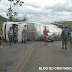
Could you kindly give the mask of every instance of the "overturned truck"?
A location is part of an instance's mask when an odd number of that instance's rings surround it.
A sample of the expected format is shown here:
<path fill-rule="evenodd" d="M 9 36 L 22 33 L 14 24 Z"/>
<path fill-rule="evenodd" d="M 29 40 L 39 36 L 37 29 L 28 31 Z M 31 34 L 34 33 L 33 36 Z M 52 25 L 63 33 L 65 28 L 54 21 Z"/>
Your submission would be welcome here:
<path fill-rule="evenodd" d="M 18 28 L 18 40 L 17 38 L 18 42 L 22 41 L 22 31 L 24 27 L 24 25 L 26 25 L 27 33 L 27 34 L 26 37 L 27 35 L 26 40 L 34 41 L 43 40 L 44 40 L 43 32 L 45 25 L 49 31 L 48 36 L 49 34 L 49 39 L 56 40 L 61 40 L 61 35 L 62 29 L 57 27 L 57 26 L 54 25 L 49 23 L 41 23 L 33 22 L 29 23 L 19 22 L 5 22 L 3 25 L 3 38 L 7 40 L 8 41 L 9 41 L 8 36 L 8 32 L 11 25 L 13 29 L 14 32 L 14 28 L 17 24 Z"/>

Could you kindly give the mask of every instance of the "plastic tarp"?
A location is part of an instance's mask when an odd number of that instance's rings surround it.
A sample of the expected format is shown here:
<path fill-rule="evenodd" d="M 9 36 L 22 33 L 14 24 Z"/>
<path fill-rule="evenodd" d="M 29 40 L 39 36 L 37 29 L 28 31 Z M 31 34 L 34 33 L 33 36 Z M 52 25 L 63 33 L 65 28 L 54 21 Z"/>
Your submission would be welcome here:
<path fill-rule="evenodd" d="M 57 26 L 54 25 L 49 23 L 43 24 L 45 23 L 28 23 L 28 30 L 27 37 L 28 35 L 27 39 L 30 40 L 44 40 L 43 32 L 45 25 L 49 31 L 48 36 L 49 34 L 49 39 L 57 40 L 61 40 L 61 35 L 62 29 L 57 27 Z"/>

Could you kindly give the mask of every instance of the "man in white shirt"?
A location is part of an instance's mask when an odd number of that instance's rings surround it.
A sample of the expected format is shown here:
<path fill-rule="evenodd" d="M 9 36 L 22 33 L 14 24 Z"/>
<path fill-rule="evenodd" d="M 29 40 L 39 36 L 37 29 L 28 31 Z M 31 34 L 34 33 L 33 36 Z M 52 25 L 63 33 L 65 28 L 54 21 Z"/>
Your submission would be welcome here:
<path fill-rule="evenodd" d="M 10 44 L 11 46 L 11 42 L 13 41 L 13 31 L 11 26 L 8 33 L 8 36 Z"/>

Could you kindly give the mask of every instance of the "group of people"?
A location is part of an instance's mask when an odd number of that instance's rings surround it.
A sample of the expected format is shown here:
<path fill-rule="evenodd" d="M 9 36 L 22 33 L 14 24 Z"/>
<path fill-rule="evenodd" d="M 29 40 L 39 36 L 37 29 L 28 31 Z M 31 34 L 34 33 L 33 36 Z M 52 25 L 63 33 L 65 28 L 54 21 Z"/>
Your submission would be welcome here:
<path fill-rule="evenodd" d="M 68 39 L 68 38 L 70 34 L 70 32 L 68 28 L 66 27 L 68 26 L 64 26 L 64 27 L 61 34 L 62 42 L 62 48 L 63 50 L 65 45 L 65 49 L 67 49 Z M 44 36 L 45 45 L 49 44 L 48 43 L 48 34 L 49 30 L 46 29 L 46 25 L 45 28 L 43 32 Z"/>
<path fill-rule="evenodd" d="M 8 36 L 10 44 L 11 46 L 11 43 L 13 40 L 15 44 L 18 40 L 18 29 L 19 31 L 18 26 L 15 26 L 14 31 L 14 33 L 12 28 L 11 26 L 8 32 Z M 25 25 L 22 31 L 22 43 L 25 43 L 26 41 L 26 34 L 27 32 L 25 28 L 27 26 Z"/>
<path fill-rule="evenodd" d="M 62 49 L 64 49 L 64 45 L 66 50 L 67 48 L 68 40 L 69 34 L 70 36 L 70 32 L 67 27 L 68 26 L 65 26 L 62 31 L 61 35 L 62 41 Z M 10 44 L 11 46 L 11 42 L 14 41 L 14 43 L 16 43 L 18 38 L 17 39 L 18 35 L 18 27 L 15 27 L 14 29 L 14 33 L 12 28 L 11 26 L 8 32 L 8 36 Z M 46 30 L 46 25 L 45 28 L 43 31 L 44 39 L 45 45 L 48 45 L 48 34 L 49 30 L 47 28 Z M 22 32 L 22 43 L 25 43 L 26 41 L 27 30 L 25 29 L 26 27 L 25 25 L 24 28 Z M 1 41 L 2 37 L 1 28 L 0 30 L 0 49 L 1 47 Z M 13 40 L 13 39 L 14 39 L 15 40 Z"/>
<path fill-rule="evenodd" d="M 17 27 L 14 28 L 14 33 L 12 28 L 11 26 L 8 32 L 8 36 L 10 44 L 11 46 L 11 42 L 14 41 L 14 43 L 16 43 L 17 37 L 18 36 L 17 31 Z"/>

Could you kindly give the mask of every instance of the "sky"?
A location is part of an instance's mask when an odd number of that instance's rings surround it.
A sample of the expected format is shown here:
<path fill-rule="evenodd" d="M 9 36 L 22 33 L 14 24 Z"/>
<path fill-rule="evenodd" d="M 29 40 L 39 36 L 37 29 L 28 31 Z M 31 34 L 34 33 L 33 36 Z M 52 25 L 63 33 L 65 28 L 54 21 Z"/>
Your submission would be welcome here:
<path fill-rule="evenodd" d="M 15 16 L 20 19 L 21 19 L 25 17 L 27 17 L 28 21 L 31 22 L 29 21 L 34 22 L 47 22 L 62 21 L 72 21 L 72 0 L 20 0 L 25 2 L 24 3 L 22 6 L 12 6 L 14 12 L 15 10 L 18 14 L 18 16 Z M 3 17 L 9 18 L 6 16 L 7 10 L 9 8 L 10 2 L 7 1 L 9 0 L 1 0 L 0 3 L 0 15 L 5 16 Z"/>

